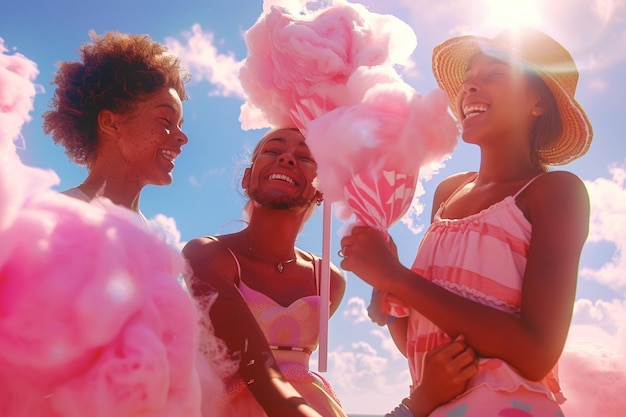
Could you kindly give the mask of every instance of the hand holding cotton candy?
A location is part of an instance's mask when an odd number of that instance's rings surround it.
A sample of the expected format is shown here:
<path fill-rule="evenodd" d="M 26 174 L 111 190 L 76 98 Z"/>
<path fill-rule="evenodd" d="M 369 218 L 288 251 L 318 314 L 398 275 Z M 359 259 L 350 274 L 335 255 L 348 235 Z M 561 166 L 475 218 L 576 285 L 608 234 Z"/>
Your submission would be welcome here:
<path fill-rule="evenodd" d="M 296 126 L 302 131 L 318 164 L 319 186 L 327 203 L 339 203 L 337 213 L 345 221 L 354 213 L 359 221 L 384 232 L 406 213 L 414 199 L 420 168 L 427 166 L 431 168 L 453 150 L 459 132 L 447 109 L 448 101 L 443 91 L 437 89 L 425 95 L 419 94 L 403 81 L 392 66 L 406 62 L 416 46 L 416 36 L 409 26 L 393 16 L 370 13 L 365 7 L 337 0 L 332 6 L 315 11 L 307 10 L 295 14 L 277 6 L 269 9 L 245 35 L 249 53 L 239 77 L 249 99 L 242 107 L 240 119 L 244 128 Z M 323 258 L 328 262 L 327 244 L 323 246 Z M 323 313 L 319 320 L 323 327 L 328 321 Z M 324 233 L 328 236 L 329 220 L 325 220 Z M 320 352 L 320 363 L 325 360 L 324 352 Z M 328 288 L 322 278 L 322 290 Z M 321 350 L 325 343 L 320 341 Z"/>

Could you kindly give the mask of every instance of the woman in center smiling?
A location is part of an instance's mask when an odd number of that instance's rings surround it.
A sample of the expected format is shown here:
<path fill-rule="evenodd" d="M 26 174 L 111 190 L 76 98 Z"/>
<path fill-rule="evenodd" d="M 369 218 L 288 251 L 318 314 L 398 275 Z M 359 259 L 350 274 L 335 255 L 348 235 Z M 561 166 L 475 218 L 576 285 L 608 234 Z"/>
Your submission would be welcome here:
<path fill-rule="evenodd" d="M 193 268 L 194 277 L 186 280 L 192 294 L 196 298 L 218 293 L 209 313 L 216 336 L 225 342 L 227 349 L 239 359 L 239 370 L 226 381 L 228 414 L 239 416 L 346 416 L 329 384 L 322 378 L 309 370 L 309 356 L 317 348 L 319 332 L 319 310 L 320 258 L 295 246 L 297 235 L 323 197 L 313 184 L 317 174 L 317 165 L 299 130 L 286 128 L 269 131 L 259 142 L 252 154 L 250 166 L 244 170 L 241 186 L 249 198 L 244 210 L 249 218 L 246 229 L 232 234 L 192 239 L 182 251 Z M 345 292 L 345 279 L 337 267 L 331 266 L 330 313 L 335 313 Z"/>

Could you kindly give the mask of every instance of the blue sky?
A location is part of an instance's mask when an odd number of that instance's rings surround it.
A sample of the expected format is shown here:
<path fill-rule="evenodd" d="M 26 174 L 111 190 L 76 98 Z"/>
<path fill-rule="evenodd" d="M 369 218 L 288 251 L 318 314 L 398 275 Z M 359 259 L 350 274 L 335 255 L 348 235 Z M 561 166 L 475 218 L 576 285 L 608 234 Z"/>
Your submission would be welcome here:
<path fill-rule="evenodd" d="M 264 131 L 243 131 L 238 120 L 239 108 L 244 100 L 236 73 L 247 52 L 243 35 L 264 10 L 262 0 L 183 0 L 176 2 L 158 0 L 66 1 L 27 0 L 9 2 L 0 14 L 0 37 L 10 53 L 21 53 L 37 64 L 40 72 L 32 119 L 22 130 L 24 145 L 19 154 L 25 164 L 54 170 L 61 179 L 59 190 L 75 186 L 85 177 L 85 169 L 74 165 L 41 129 L 41 114 L 45 111 L 54 89 L 50 83 L 59 60 L 75 60 L 77 47 L 89 40 L 88 32 L 115 30 L 132 33 L 147 33 L 177 53 L 192 73 L 193 79 L 188 85 L 189 100 L 184 103 L 185 130 L 190 140 L 177 162 L 171 187 L 147 187 L 142 194 L 141 209 L 149 218 L 162 214 L 176 223 L 182 243 L 200 235 L 225 233 L 239 228 L 244 198 L 239 186 L 241 170 L 247 153 Z M 579 65 L 580 75 L 577 96 L 594 126 L 595 138 L 587 155 L 563 168 L 578 174 L 587 184 L 592 200 L 591 234 L 583 253 L 573 326 L 564 359 L 590 354 L 579 347 L 597 343 L 607 347 L 615 359 L 626 355 L 626 332 L 621 323 L 626 315 L 626 145 L 623 132 L 626 61 L 626 24 L 626 0 L 591 2 L 580 0 L 445 0 L 430 2 L 423 0 L 363 0 L 372 12 L 393 14 L 413 26 L 419 43 L 402 77 L 418 91 L 426 92 L 436 86 L 429 67 L 432 48 L 449 37 L 468 33 L 492 37 L 506 26 L 522 23 L 541 28 L 567 47 Z M 392 408 L 408 391 L 409 378 L 405 359 L 399 355 L 385 330 L 369 322 L 365 313 L 370 289 L 349 273 L 346 297 L 330 324 L 328 377 L 349 413 L 382 413 Z M 420 199 L 426 213 L 417 219 L 419 227 L 427 225 L 434 185 L 448 174 L 478 168 L 478 150 L 461 143 L 438 175 L 424 184 L 425 193 Z M 391 229 L 404 263 L 410 265 L 421 236 L 399 223 Z M 321 253 L 321 209 L 308 223 L 298 241 L 299 247 Z M 603 364 L 599 358 L 588 357 L 586 361 L 590 373 Z M 616 360 L 611 363 L 624 381 L 626 372 L 623 362 Z M 333 244 L 335 254 L 339 239 L 335 233 Z M 335 232 L 341 224 L 335 219 Z"/>

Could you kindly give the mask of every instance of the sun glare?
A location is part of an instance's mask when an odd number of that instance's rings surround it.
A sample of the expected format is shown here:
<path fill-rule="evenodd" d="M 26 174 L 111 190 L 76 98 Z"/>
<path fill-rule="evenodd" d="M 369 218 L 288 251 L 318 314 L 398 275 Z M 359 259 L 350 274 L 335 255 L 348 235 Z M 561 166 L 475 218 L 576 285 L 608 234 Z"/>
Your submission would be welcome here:
<path fill-rule="evenodd" d="M 530 26 L 535 26 L 540 23 L 541 19 L 540 6 L 541 0 L 482 0 L 485 10 L 485 24 L 503 27 Z"/>

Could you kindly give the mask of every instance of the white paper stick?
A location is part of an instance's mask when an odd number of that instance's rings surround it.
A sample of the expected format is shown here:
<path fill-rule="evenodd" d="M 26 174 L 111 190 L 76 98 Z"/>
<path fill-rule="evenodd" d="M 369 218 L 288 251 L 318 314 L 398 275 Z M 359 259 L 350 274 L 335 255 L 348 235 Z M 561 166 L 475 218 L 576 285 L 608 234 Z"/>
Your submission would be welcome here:
<path fill-rule="evenodd" d="M 327 372 L 328 342 L 328 336 L 329 312 L 330 308 L 329 304 L 330 300 L 330 283 L 331 223 L 332 205 L 324 202 L 323 213 L 322 260 L 322 264 L 320 288 L 320 311 L 318 361 L 318 372 Z"/>

